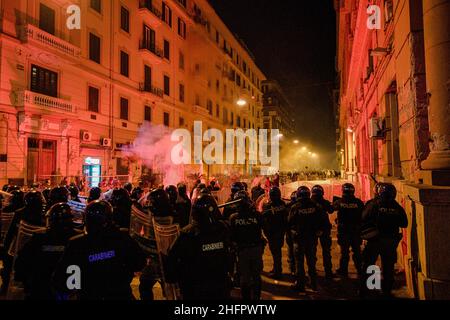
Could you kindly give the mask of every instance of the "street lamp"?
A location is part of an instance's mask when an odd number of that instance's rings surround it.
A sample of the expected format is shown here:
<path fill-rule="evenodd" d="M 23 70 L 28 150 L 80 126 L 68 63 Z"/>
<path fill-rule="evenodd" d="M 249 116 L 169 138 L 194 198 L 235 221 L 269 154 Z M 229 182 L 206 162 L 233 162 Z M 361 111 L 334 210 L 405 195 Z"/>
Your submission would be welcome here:
<path fill-rule="evenodd" d="M 299 142 L 299 140 L 294 140 L 293 142 L 294 144 L 298 144 Z"/>
<path fill-rule="evenodd" d="M 281 133 L 280 132 L 277 136 L 277 138 L 282 138 L 284 135 Z"/>
<path fill-rule="evenodd" d="M 242 99 L 240 99 L 235 103 L 239 106 L 245 106 L 247 103 L 247 101 L 241 98 Z"/>

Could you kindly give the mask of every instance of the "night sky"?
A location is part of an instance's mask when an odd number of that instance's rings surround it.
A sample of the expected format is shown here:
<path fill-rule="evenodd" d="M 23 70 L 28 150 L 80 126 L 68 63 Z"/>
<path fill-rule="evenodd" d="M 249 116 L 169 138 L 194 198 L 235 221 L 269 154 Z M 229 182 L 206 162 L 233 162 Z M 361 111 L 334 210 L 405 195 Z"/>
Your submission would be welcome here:
<path fill-rule="evenodd" d="M 313 150 L 319 153 L 322 160 L 322 165 L 330 167 L 334 166 L 335 154 L 335 130 L 331 91 L 334 85 L 335 75 L 334 69 L 336 46 L 336 32 L 335 13 L 332 0 L 316 0 L 312 1 L 288 0 L 275 1 L 261 0 L 210 0 L 210 2 L 232 32 L 236 33 L 247 45 L 256 58 L 256 62 L 268 78 L 277 80 L 285 91 L 295 110 L 296 118 L 296 133 L 301 142 L 310 145 Z"/>

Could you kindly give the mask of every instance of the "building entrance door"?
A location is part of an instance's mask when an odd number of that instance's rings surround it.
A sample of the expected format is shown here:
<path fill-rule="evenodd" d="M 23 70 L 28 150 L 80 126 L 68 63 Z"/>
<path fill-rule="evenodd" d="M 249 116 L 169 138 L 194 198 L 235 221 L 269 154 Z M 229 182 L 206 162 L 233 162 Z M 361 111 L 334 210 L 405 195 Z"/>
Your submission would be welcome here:
<path fill-rule="evenodd" d="M 28 138 L 27 144 L 28 142 L 27 150 L 28 148 L 27 167 L 27 181 L 28 185 L 32 184 L 33 182 L 46 180 L 51 178 L 51 176 L 55 174 L 56 166 L 56 141 L 50 140 L 44 140 L 33 138 Z"/>

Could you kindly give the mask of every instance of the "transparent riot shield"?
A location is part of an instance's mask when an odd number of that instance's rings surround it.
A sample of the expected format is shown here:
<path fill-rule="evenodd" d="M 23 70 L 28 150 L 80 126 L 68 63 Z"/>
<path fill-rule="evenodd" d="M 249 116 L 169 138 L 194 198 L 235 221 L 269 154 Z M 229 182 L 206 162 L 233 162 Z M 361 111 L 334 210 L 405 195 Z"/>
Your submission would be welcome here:
<path fill-rule="evenodd" d="M 18 253 L 23 247 L 31 238 L 33 234 L 46 231 L 46 228 L 41 226 L 36 226 L 28 224 L 21 220 L 18 230 L 17 235 L 15 239 L 12 243 L 7 253 L 13 257 L 14 257 L 13 264 L 11 279 L 8 287 L 6 299 L 9 300 L 24 300 L 24 290 L 22 284 L 18 282 L 14 281 L 14 264 Z"/>
<path fill-rule="evenodd" d="M 160 219 L 153 219 L 154 230 L 161 268 L 162 282 L 163 289 L 167 300 L 176 300 L 180 297 L 179 288 L 175 285 L 169 284 L 165 282 L 163 263 L 164 257 L 168 255 L 168 251 L 177 238 L 179 234 L 179 225 L 170 223 L 171 224 L 162 224 Z"/>
<path fill-rule="evenodd" d="M 133 205 L 131 210 L 129 234 L 139 245 L 142 248 L 146 255 L 148 263 L 147 264 L 147 269 L 150 269 L 150 272 L 153 279 L 160 282 L 162 281 L 160 261 L 157 248 L 154 230 L 151 216 L 149 213 L 141 211 L 137 207 Z"/>
<path fill-rule="evenodd" d="M 3 240 L 9 228 L 14 216 L 14 213 L 1 213 L 1 225 L 0 242 L 3 243 Z M 1 245 L 3 245 L 2 243 Z"/>

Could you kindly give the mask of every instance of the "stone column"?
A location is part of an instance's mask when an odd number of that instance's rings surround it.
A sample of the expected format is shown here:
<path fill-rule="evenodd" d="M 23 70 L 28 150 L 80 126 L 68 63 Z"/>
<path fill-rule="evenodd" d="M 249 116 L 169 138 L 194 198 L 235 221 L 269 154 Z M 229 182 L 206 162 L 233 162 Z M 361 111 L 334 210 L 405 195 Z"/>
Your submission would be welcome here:
<path fill-rule="evenodd" d="M 423 0 L 424 35 L 427 91 L 429 95 L 429 108 L 428 112 L 429 126 L 432 140 L 431 147 L 431 152 L 427 159 L 422 163 L 422 168 L 426 170 L 445 170 L 450 169 L 450 21 L 449 17 L 450 9 L 450 0 Z"/>

